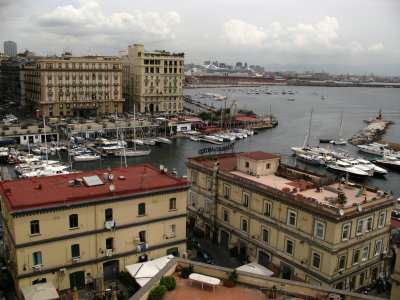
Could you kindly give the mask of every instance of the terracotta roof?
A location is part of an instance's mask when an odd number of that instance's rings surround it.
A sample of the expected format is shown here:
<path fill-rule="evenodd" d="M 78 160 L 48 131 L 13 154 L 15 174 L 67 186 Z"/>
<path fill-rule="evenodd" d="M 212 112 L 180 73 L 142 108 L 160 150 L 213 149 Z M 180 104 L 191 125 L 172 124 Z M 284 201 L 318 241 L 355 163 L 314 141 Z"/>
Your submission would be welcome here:
<path fill-rule="evenodd" d="M 272 159 L 281 158 L 281 156 L 279 156 L 261 151 L 254 151 L 256 152 L 251 152 L 238 154 L 238 156 L 240 156 L 255 160 L 261 160 Z"/>
<path fill-rule="evenodd" d="M 109 173 L 109 170 L 99 170 L 63 175 L 15 180 L 9 180 L 0 182 L 0 192 L 10 212 L 16 212 L 29 209 L 44 208 L 56 205 L 65 205 L 121 196 L 138 194 L 146 192 L 159 191 L 187 186 L 187 182 L 186 178 L 177 178 L 171 175 L 164 173 L 157 169 L 149 165 L 140 165 L 131 167 L 112 169 L 114 190 L 110 189 L 111 182 L 105 182 L 103 177 L 105 173 Z M 97 181 L 98 185 L 91 185 L 89 180 L 84 179 L 90 176 Z M 70 184 L 70 182 L 81 178 L 82 185 Z"/>
<path fill-rule="evenodd" d="M 390 225 L 392 229 L 399 228 L 400 226 L 400 220 L 397 219 L 392 217 L 391 220 L 391 225 Z"/>

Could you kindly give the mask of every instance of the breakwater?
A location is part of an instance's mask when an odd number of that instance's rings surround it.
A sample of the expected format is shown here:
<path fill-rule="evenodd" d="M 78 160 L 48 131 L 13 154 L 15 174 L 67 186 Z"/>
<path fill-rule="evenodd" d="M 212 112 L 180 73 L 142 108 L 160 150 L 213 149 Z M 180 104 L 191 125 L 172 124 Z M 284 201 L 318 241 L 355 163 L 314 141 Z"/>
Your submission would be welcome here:
<path fill-rule="evenodd" d="M 370 144 L 368 143 L 378 142 L 382 137 L 389 125 L 394 123 L 393 121 L 382 119 L 374 119 L 364 120 L 368 125 L 359 131 L 348 140 L 349 143 L 353 145 Z"/>

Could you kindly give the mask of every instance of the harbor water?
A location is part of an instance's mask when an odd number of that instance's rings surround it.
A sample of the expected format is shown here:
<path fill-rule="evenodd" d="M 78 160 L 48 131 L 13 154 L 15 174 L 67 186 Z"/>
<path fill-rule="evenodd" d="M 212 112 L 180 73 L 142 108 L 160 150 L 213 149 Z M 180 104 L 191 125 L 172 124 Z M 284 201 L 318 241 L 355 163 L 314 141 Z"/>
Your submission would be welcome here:
<path fill-rule="evenodd" d="M 275 128 L 259 131 L 257 135 L 236 141 L 233 150 L 237 152 L 262 151 L 283 155 L 282 161 L 291 165 L 297 164 L 301 167 L 306 167 L 311 170 L 316 170 L 320 173 L 329 173 L 324 167 L 308 165 L 293 158 L 290 146 L 302 146 L 308 129 L 311 109 L 313 109 L 313 115 L 310 136 L 310 146 L 317 146 L 326 147 L 330 144 L 319 144 L 319 138 L 328 137 L 337 137 L 339 129 L 340 115 L 343 110 L 343 123 L 342 137 L 347 140 L 360 129 L 366 126 L 363 120 L 377 117 L 381 109 L 383 118 L 396 122 L 388 128 L 382 139 L 389 142 L 400 143 L 400 89 L 396 88 L 316 87 L 262 86 L 258 87 L 213 88 L 201 89 L 186 89 L 184 93 L 191 95 L 193 99 L 220 108 L 229 107 L 233 100 L 237 100 L 239 108 L 244 108 L 260 114 L 269 114 L 271 109 L 273 115 L 279 120 L 279 125 Z M 158 168 L 161 164 L 171 172 L 175 167 L 179 177 L 186 175 L 186 169 L 185 162 L 188 157 L 199 156 L 198 151 L 203 148 L 216 146 L 202 142 L 197 142 L 182 138 L 173 140 L 171 145 L 163 144 L 151 147 L 152 151 L 149 156 L 137 157 L 127 157 L 126 162 L 128 166 L 146 163 Z M 393 191 L 396 199 L 400 197 L 400 173 L 391 171 L 383 178 L 366 178 L 365 183 L 371 187 L 378 187 L 385 191 Z M 85 170 L 113 168 L 125 166 L 125 158 L 107 157 L 101 161 L 85 162 L 77 162 L 72 166 L 77 170 Z M 209 98 L 202 98 L 200 94 L 206 92 L 224 95 L 228 97 L 225 101 L 213 101 Z M 349 144 L 341 147 L 355 156 L 372 157 L 359 151 L 357 147 Z M 293 90 L 293 95 L 282 94 L 281 91 Z M 267 94 L 263 92 L 267 89 L 278 93 Z M 289 96 L 295 100 L 288 101 Z M 323 93 L 326 99 L 320 98 Z"/>

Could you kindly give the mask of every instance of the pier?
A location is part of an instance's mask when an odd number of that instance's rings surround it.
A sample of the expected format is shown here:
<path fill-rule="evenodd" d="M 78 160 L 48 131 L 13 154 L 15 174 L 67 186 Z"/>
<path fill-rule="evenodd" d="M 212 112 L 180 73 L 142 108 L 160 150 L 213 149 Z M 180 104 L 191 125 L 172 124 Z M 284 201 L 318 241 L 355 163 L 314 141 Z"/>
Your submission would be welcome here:
<path fill-rule="evenodd" d="M 356 145 L 367 144 L 379 141 L 385 132 L 388 126 L 393 123 L 393 121 L 381 119 L 373 119 L 363 121 L 369 125 L 359 131 L 348 140 L 349 144 Z"/>

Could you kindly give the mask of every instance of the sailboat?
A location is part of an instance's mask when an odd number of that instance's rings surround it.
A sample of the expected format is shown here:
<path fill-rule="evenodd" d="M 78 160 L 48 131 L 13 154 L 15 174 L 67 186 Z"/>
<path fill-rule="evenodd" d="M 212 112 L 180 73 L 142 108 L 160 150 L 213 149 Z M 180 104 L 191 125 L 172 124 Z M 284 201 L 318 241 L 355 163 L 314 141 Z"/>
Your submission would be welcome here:
<path fill-rule="evenodd" d="M 331 140 L 330 143 L 336 145 L 345 145 L 347 142 L 341 138 L 342 132 L 342 123 L 343 117 L 343 113 L 342 111 L 341 116 L 339 128 L 339 132 L 338 139 L 334 140 Z"/>
<path fill-rule="evenodd" d="M 167 144 L 171 144 L 172 142 L 171 140 L 166 137 L 166 129 L 168 121 L 168 116 L 165 121 L 165 137 L 158 137 L 158 140 L 162 143 Z"/>
<path fill-rule="evenodd" d="M 149 155 L 151 152 L 151 150 L 137 150 L 136 145 L 138 144 L 136 143 L 132 143 L 134 144 L 134 148 L 132 149 L 128 149 L 124 147 L 124 148 L 116 152 L 115 151 L 115 156 L 125 157 L 144 156 Z M 134 107 L 134 122 L 133 120 L 134 126 L 134 139 L 132 140 L 136 140 L 136 122 L 135 115 L 136 117 L 135 109 L 135 105 Z"/>
<path fill-rule="evenodd" d="M 309 127 L 307 131 L 306 136 L 304 140 L 303 145 L 302 147 L 291 147 L 291 150 L 296 154 L 303 154 L 307 153 L 308 150 L 310 150 L 309 141 L 310 133 L 311 129 L 312 117 L 313 109 L 311 109 L 311 111 L 309 123 Z"/>
<path fill-rule="evenodd" d="M 324 100 L 325 100 L 325 87 L 323 87 L 323 95 L 321 95 L 321 99 Z"/>

